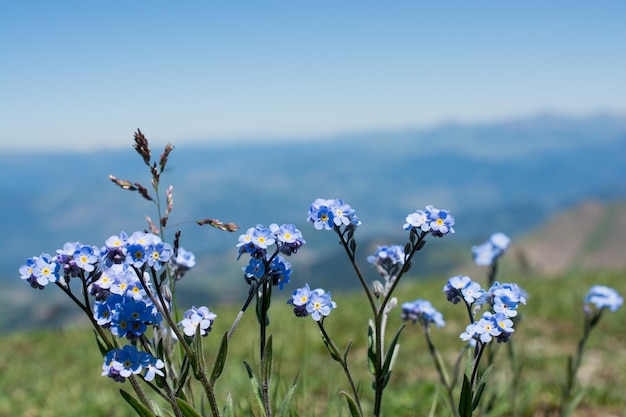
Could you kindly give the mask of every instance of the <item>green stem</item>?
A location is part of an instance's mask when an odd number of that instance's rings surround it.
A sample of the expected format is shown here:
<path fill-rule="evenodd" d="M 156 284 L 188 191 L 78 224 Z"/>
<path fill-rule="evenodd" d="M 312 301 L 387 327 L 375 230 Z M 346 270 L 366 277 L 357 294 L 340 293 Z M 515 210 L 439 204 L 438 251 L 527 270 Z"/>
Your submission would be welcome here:
<path fill-rule="evenodd" d="M 343 246 L 349 258 L 353 268 L 368 298 L 369 303 L 372 310 L 375 315 L 377 311 L 377 305 L 374 296 L 369 288 L 357 263 L 356 264 L 355 253 L 350 248 L 343 234 L 340 230 L 336 225 L 334 229 L 338 236 L 339 236 L 341 245 Z"/>
<path fill-rule="evenodd" d="M 147 294 L 154 305 L 167 323 L 170 328 L 176 335 L 182 348 L 189 359 L 197 357 L 194 355 L 203 355 L 203 352 L 198 352 L 195 354 L 185 339 L 185 337 L 179 330 L 177 325 L 172 319 L 170 312 L 167 307 L 167 304 L 160 291 L 157 291 L 158 300 L 154 295 L 148 286 L 142 271 L 134 268 L 137 275 Z M 201 384 L 205 391 L 213 416 L 218 417 L 220 416 L 219 408 L 217 404 L 213 390 L 213 387 L 206 378 L 205 370 L 199 368 L 197 371 Z M 153 279 L 156 279 L 156 272 L 152 270 Z M 202 363 L 204 361 L 197 361 L 198 363 Z"/>
<path fill-rule="evenodd" d="M 456 417 L 459 417 L 458 409 L 456 406 L 454 397 L 453 392 L 453 384 L 449 380 L 444 364 L 441 362 L 441 358 L 438 354 L 430 335 L 429 327 L 427 325 L 423 326 L 425 335 L 429 350 L 437 371 L 440 377 L 440 381 L 446 390 L 451 409 Z"/>
<path fill-rule="evenodd" d="M 584 349 L 592 329 L 598 322 L 604 309 L 601 309 L 592 316 L 585 314 L 583 333 L 582 337 L 578 343 L 576 354 L 574 357 L 571 357 L 570 368 L 569 366 L 566 382 L 563 391 L 559 415 L 563 417 L 568 414 L 566 411 L 571 400 L 572 395 L 576 386 L 577 378 L 577 374 L 581 364 L 584 353 Z"/>
<path fill-rule="evenodd" d="M 477 340 L 477 345 L 476 352 L 472 369 L 472 373 L 470 381 L 472 389 L 472 394 L 474 393 L 475 385 L 479 367 L 479 363 L 481 359 L 483 353 L 485 349 L 486 343 L 481 342 Z"/>
<path fill-rule="evenodd" d="M 361 415 L 363 414 L 359 397 L 358 391 L 348 367 L 347 359 L 342 355 L 327 333 L 323 325 L 323 318 L 317 322 L 323 337 L 327 343 L 330 348 L 332 349 L 335 356 L 341 365 L 344 372 L 349 382 L 352 391 L 354 396 L 354 399 Z"/>
<path fill-rule="evenodd" d="M 272 414 L 269 394 L 270 388 L 269 372 L 264 372 L 267 366 L 272 366 L 267 364 L 266 364 L 267 322 L 267 311 L 269 307 L 269 300 L 272 282 L 264 278 L 260 298 L 257 299 L 257 303 L 260 303 L 260 315 L 259 319 L 260 329 L 260 365 L 262 380 L 262 398 L 265 409 L 266 417 L 271 417 Z"/>
<path fill-rule="evenodd" d="M 147 398 L 145 393 L 141 387 L 135 375 L 130 375 L 128 378 L 129 382 L 130 380 L 131 385 L 138 396 L 142 404 L 154 412 L 156 411 L 152 405 L 152 404 Z"/>
<path fill-rule="evenodd" d="M 416 242 L 411 245 L 411 249 L 408 255 L 405 255 L 405 261 L 397 276 L 391 285 L 389 289 L 383 298 L 381 303 L 377 310 L 374 310 L 375 320 L 375 331 L 376 355 L 374 367 L 375 369 L 375 382 L 374 416 L 379 417 L 381 412 L 384 384 L 384 375 L 382 375 L 384 357 L 384 325 L 387 305 L 400 281 L 402 277 L 410 268 L 412 259 L 415 253 L 423 247 L 422 242 L 428 233 L 426 232 L 421 232 Z"/>
<path fill-rule="evenodd" d="M 89 309 L 89 304 L 85 305 L 79 300 L 74 295 L 69 288 L 69 282 L 66 287 L 56 282 L 55 284 L 64 292 L 68 295 L 73 302 L 83 311 L 90 321 L 95 330 L 106 345 L 108 350 L 111 350 L 115 348 L 115 344 L 109 339 L 104 331 L 101 327 L 97 322 L 93 316 L 93 312 Z M 86 289 L 83 287 L 83 291 Z"/>

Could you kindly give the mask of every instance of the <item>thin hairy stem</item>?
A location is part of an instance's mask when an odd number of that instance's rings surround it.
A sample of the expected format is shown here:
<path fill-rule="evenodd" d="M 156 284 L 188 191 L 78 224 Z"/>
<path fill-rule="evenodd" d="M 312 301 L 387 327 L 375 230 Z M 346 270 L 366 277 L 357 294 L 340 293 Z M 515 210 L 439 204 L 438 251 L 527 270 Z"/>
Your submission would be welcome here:
<path fill-rule="evenodd" d="M 329 347 L 331 348 L 336 359 L 341 365 L 350 385 L 356 404 L 359 410 L 361 415 L 363 415 L 358 391 L 348 367 L 347 358 L 344 357 L 331 339 L 323 325 L 323 319 L 317 322 L 323 337 Z"/>

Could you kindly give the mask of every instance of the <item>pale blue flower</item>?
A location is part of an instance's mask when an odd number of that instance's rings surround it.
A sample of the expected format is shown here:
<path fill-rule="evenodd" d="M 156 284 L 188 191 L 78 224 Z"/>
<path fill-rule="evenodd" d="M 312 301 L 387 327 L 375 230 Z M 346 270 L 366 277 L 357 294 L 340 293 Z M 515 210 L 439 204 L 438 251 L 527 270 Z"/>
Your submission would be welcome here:
<path fill-rule="evenodd" d="M 442 210 L 435 208 L 432 206 L 426 206 L 426 212 L 428 216 L 429 227 L 432 235 L 437 237 L 441 237 L 449 233 L 455 233 L 453 227 L 455 223 L 454 217 L 450 215 L 448 210 Z"/>
<path fill-rule="evenodd" d="M 400 264 L 404 265 L 405 258 L 404 247 L 399 245 L 391 245 L 389 246 L 378 246 L 377 250 L 375 254 L 367 257 L 367 261 L 375 265 L 384 265 L 388 263 L 392 265 Z"/>
<path fill-rule="evenodd" d="M 253 244 L 262 249 L 266 249 L 269 246 L 274 244 L 275 239 L 270 229 L 266 228 L 261 225 L 257 225 L 254 229 L 251 236 L 252 242 Z"/>
<path fill-rule="evenodd" d="M 32 270 L 33 276 L 38 284 L 42 286 L 46 286 L 50 282 L 57 282 L 59 278 L 59 271 L 60 267 L 57 263 L 53 261 L 51 256 L 47 254 L 41 254 L 39 257 L 35 258 L 35 263 Z"/>
<path fill-rule="evenodd" d="M 328 292 L 319 291 L 315 290 L 311 294 L 306 306 L 307 311 L 315 321 L 320 321 L 322 317 L 328 316 L 332 309 L 336 308 L 336 303 L 331 300 L 331 294 Z"/>
<path fill-rule="evenodd" d="M 217 315 L 209 311 L 207 307 L 203 306 L 199 308 L 193 307 L 185 312 L 183 318 L 179 324 L 183 327 L 184 334 L 187 336 L 194 336 L 199 328 L 200 336 L 206 336 L 210 332 L 213 322 L 217 316 Z"/>
<path fill-rule="evenodd" d="M 584 299 L 585 304 L 593 304 L 598 309 L 602 309 L 606 308 L 613 312 L 617 311 L 623 305 L 623 299 L 615 289 L 606 286 L 600 285 L 593 285 Z"/>
<path fill-rule="evenodd" d="M 413 213 L 409 214 L 406 218 L 406 222 L 403 226 L 403 230 L 418 229 L 422 231 L 426 232 L 430 231 L 430 225 L 428 215 L 425 211 L 421 210 L 417 210 Z"/>
<path fill-rule="evenodd" d="M 98 262 L 99 258 L 98 259 L 99 251 L 91 246 L 82 245 L 73 252 L 72 256 L 76 266 L 82 269 L 87 272 L 92 272 L 95 268 L 95 264 Z"/>
<path fill-rule="evenodd" d="M 164 376 L 164 372 L 162 370 L 165 366 L 164 362 L 160 359 L 154 357 L 146 352 L 142 352 L 141 359 L 140 359 L 142 366 L 145 371 L 143 375 L 145 381 L 152 381 L 156 375 Z"/>
<path fill-rule="evenodd" d="M 334 225 L 338 226 L 351 224 L 355 213 L 355 211 L 350 205 L 346 204 L 340 199 L 336 199 L 332 201 L 330 208 L 331 212 L 332 210 Z"/>
<path fill-rule="evenodd" d="M 446 294 L 447 300 L 455 304 L 456 304 L 464 298 L 461 290 L 472 282 L 470 276 L 462 276 L 460 275 L 449 278 L 448 283 L 444 286 L 443 290 Z"/>
<path fill-rule="evenodd" d="M 484 292 L 481 288 L 479 283 L 470 281 L 461 289 L 461 294 L 466 302 L 468 304 L 472 304 L 483 296 Z"/>
<path fill-rule="evenodd" d="M 136 347 L 132 345 L 126 345 L 121 349 L 117 349 L 110 366 L 122 377 L 126 378 L 134 374 L 139 374 L 142 370 L 141 360 L 140 354 Z"/>
<path fill-rule="evenodd" d="M 490 342 L 492 338 L 500 335 L 502 331 L 496 322 L 494 321 L 493 316 L 490 312 L 485 312 L 474 328 L 476 333 L 475 338 L 477 337 L 481 342 L 486 343 Z"/>
<path fill-rule="evenodd" d="M 324 229 L 328 230 L 332 230 L 334 225 L 334 215 L 332 211 L 329 207 L 333 200 L 316 199 L 309 209 L 308 214 L 307 220 L 313 223 L 315 229 L 320 230 Z"/>
<path fill-rule="evenodd" d="M 298 317 L 305 317 L 309 315 L 316 321 L 320 321 L 324 317 L 329 315 L 331 311 L 337 307 L 336 303 L 331 298 L 331 293 L 319 288 L 312 291 L 307 283 L 304 287 L 296 289 L 287 303 L 294 306 L 294 314 Z"/>
<path fill-rule="evenodd" d="M 472 247 L 474 261 L 477 265 L 484 266 L 492 265 L 508 248 L 510 244 L 510 238 L 502 233 L 495 233 L 490 237 L 488 241 L 480 245 Z"/>
<path fill-rule="evenodd" d="M 445 326 L 445 322 L 441 313 L 434 308 L 430 302 L 426 300 L 419 299 L 412 302 L 406 302 L 402 304 L 401 320 L 410 320 L 414 322 L 420 322 L 425 328 L 431 324 L 435 324 L 437 328 Z"/>

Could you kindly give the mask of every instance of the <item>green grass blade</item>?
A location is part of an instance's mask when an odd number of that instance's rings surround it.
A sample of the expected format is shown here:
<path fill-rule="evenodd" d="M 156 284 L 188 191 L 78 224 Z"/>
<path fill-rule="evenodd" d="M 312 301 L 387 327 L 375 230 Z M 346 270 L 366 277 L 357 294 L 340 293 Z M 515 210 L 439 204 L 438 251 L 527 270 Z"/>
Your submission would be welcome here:
<path fill-rule="evenodd" d="M 293 395 L 295 391 L 296 385 L 293 385 L 286 394 L 280 407 L 278 412 L 278 416 L 281 417 L 289 417 L 290 415 L 291 402 Z"/>
<path fill-rule="evenodd" d="M 265 416 L 265 410 L 263 402 L 259 384 L 257 379 L 252 369 L 248 363 L 244 361 L 244 365 L 246 368 L 248 374 L 249 380 L 252 390 L 252 396 L 253 404 L 257 410 L 261 413 L 262 416 Z"/>

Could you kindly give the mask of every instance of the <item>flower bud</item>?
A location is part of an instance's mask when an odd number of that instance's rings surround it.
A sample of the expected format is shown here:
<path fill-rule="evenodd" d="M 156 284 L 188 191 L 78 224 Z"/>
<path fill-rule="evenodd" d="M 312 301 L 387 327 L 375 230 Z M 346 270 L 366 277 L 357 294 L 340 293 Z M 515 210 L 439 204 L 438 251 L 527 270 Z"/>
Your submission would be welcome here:
<path fill-rule="evenodd" d="M 384 287 L 382 283 L 380 281 L 376 280 L 373 283 L 373 291 L 376 298 L 379 298 L 383 293 L 384 295 Z"/>

